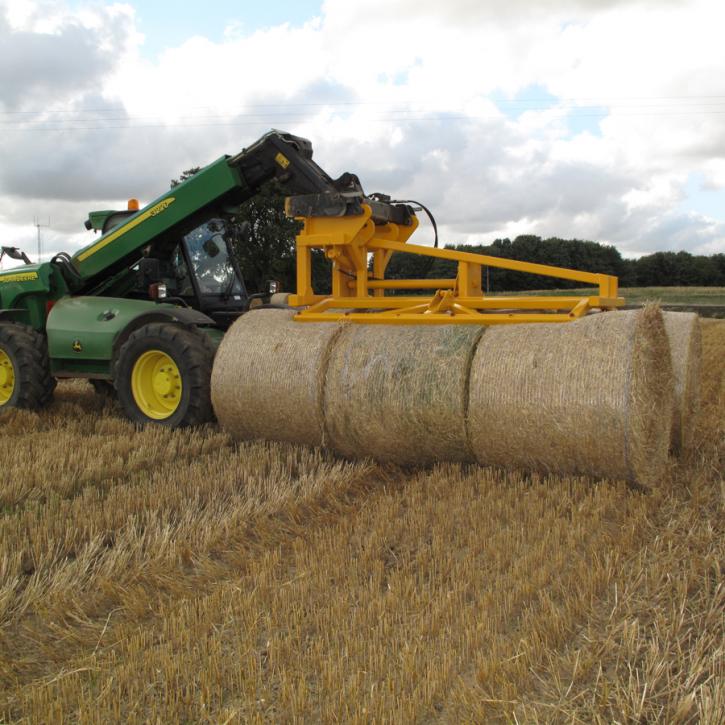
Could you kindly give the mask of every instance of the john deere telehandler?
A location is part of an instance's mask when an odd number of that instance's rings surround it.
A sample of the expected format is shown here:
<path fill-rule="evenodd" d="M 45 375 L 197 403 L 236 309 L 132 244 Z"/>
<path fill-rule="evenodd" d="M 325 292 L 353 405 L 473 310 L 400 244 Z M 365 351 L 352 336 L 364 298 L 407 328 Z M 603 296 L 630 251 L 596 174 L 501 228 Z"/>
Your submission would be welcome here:
<path fill-rule="evenodd" d="M 313 161 L 311 144 L 306 139 L 273 130 L 237 155 L 222 157 L 141 209 L 132 199 L 127 210 L 91 212 L 85 228 L 102 233 L 94 242 L 71 256 L 62 252 L 46 262 L 0 271 L 0 407 L 40 408 L 50 401 L 58 378 L 87 378 L 100 390 L 114 391 L 128 417 L 139 423 L 157 422 L 171 427 L 201 423 L 211 419 L 210 380 L 215 351 L 225 332 L 261 293 L 249 295 L 231 246 L 244 242 L 246 228 L 237 218 L 240 204 L 258 193 L 262 185 L 275 177 L 289 194 L 285 210 L 304 224 L 297 238 L 297 288 L 289 303 L 298 309 L 295 319 L 302 322 L 348 321 L 352 323 L 403 324 L 498 324 L 516 322 L 565 322 L 582 316 L 591 308 L 613 309 L 622 305 L 615 277 L 410 244 L 408 240 L 417 227 L 416 207 L 379 194 L 365 195 L 357 176 L 347 173 L 334 180 Z M 598 295 L 547 297 L 487 297 L 480 287 L 483 266 L 500 267 L 598 285 Z M 459 269 L 455 279 L 385 280 L 385 270 L 394 251 L 455 260 Z M 319 294 L 313 289 L 311 251 L 321 249 L 331 263 L 331 294 Z M 388 295 L 392 290 L 432 290 L 432 295 Z M 8 253 L 18 259 L 18 251 L 7 247 Z"/>
<path fill-rule="evenodd" d="M 364 198 L 358 178 L 348 173 L 333 181 L 313 160 L 309 141 L 274 130 L 234 157 L 224 156 L 142 209 L 131 199 L 128 210 L 91 212 L 85 228 L 102 232 L 100 238 L 71 256 L 62 252 L 48 262 L 20 267 L 0 272 L 0 407 L 40 408 L 51 400 L 57 378 L 89 378 L 99 391 L 114 389 L 128 417 L 139 422 L 157 421 L 172 426 L 201 423 L 212 417 L 209 391 L 211 367 L 216 346 L 231 323 L 248 310 L 253 299 L 264 293 L 249 294 L 230 247 L 247 229 L 235 219 L 240 204 L 257 193 L 263 184 L 276 176 L 290 193 L 301 194 L 309 210 L 344 214 L 359 211 Z M 380 222 L 396 219 L 411 222 L 407 206 L 373 202 Z M 5 248 L 9 256 L 22 259 L 14 248 Z"/>

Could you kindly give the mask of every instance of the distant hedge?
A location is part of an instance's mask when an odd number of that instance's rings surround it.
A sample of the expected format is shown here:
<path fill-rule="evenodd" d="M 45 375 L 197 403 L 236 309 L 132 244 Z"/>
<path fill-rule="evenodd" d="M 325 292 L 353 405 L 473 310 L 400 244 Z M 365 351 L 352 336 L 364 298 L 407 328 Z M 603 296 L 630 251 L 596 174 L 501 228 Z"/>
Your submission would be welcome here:
<path fill-rule="evenodd" d="M 622 287 L 643 286 L 725 286 L 725 254 L 715 254 L 710 256 L 694 255 L 687 252 L 658 252 L 635 259 L 624 259 L 615 247 L 586 240 L 551 238 L 545 239 L 531 235 L 521 235 L 512 240 L 499 238 L 490 245 L 446 245 L 446 248 L 601 273 L 617 275 Z M 483 284 L 491 291 L 520 290 L 581 287 L 581 283 L 572 282 L 489 267 L 484 273 Z M 392 257 L 386 273 L 388 278 L 434 278 L 455 276 L 456 263 L 450 261 L 396 253 Z"/>

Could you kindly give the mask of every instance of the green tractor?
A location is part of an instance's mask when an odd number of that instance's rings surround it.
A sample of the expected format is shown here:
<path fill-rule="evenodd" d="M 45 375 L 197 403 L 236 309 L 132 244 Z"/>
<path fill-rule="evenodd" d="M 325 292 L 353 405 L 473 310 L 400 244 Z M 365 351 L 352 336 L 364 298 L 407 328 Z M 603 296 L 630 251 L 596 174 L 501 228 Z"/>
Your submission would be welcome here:
<path fill-rule="evenodd" d="M 199 424 L 211 419 L 210 376 L 215 351 L 227 328 L 248 310 L 254 298 L 267 293 L 249 294 L 231 249 L 234 242 L 243 242 L 247 227 L 237 219 L 240 204 L 258 193 L 264 183 L 276 177 L 305 209 L 338 215 L 358 212 L 363 193 L 357 177 L 346 173 L 334 181 L 313 161 L 310 141 L 274 130 L 234 157 L 225 155 L 141 209 L 132 199 L 128 210 L 92 212 L 84 225 L 102 235 L 72 256 L 62 252 L 43 264 L 29 264 L 0 272 L 0 410 L 13 407 L 38 409 L 50 402 L 58 378 L 86 378 L 101 392 L 114 392 L 128 417 L 139 424 L 154 422 L 173 427 Z M 396 214 L 396 205 L 376 204 L 382 215 Z M 18 250 L 6 248 L 7 254 L 18 259 Z"/>

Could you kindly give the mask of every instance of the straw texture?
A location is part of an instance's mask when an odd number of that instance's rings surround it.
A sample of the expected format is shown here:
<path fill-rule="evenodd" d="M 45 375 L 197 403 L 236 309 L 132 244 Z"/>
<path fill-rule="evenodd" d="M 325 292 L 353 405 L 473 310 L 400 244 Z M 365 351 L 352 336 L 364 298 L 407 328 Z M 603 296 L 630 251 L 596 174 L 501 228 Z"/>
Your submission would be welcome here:
<path fill-rule="evenodd" d="M 350 457 L 368 456 L 380 461 L 406 465 L 431 463 L 437 461 L 473 461 L 467 441 L 465 419 L 468 374 L 475 346 L 482 333 L 481 328 L 465 326 L 410 326 L 348 325 L 341 332 L 330 355 L 325 386 L 325 425 L 329 446 L 342 455 Z"/>
<path fill-rule="evenodd" d="M 671 446 L 673 451 L 685 453 L 694 446 L 695 421 L 700 407 L 699 393 L 702 361 L 702 338 L 698 315 L 694 313 L 664 312 L 663 317 L 670 348 L 675 382 Z"/>
<path fill-rule="evenodd" d="M 650 486 L 655 484 L 664 472 L 670 440 L 673 382 L 668 345 L 661 312 L 655 305 L 642 310 L 593 314 L 581 320 L 559 325 L 505 325 L 490 329 L 474 355 L 470 377 L 469 434 L 473 452 L 480 463 L 624 479 Z"/>
<path fill-rule="evenodd" d="M 219 423 L 236 439 L 266 439 L 320 446 L 323 440 L 322 385 L 326 361 L 332 343 L 341 328 L 337 325 L 325 323 L 297 323 L 293 321 L 294 310 L 264 309 L 248 313 L 239 318 L 226 334 L 216 355 L 211 382 L 212 403 Z"/>

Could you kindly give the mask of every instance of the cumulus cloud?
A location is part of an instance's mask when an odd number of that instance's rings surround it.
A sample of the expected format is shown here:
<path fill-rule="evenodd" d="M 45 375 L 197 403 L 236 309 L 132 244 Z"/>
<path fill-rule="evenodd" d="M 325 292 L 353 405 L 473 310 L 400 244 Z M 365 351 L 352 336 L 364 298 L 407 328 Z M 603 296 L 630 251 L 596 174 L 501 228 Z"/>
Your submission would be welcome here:
<path fill-rule="evenodd" d="M 718 37 L 725 15 L 718 1 L 627 2 L 615 0 L 512 0 L 506 4 L 468 0 L 369 0 L 364 4 L 326 0 L 319 17 L 299 26 L 282 25 L 246 33 L 236 25 L 217 42 L 197 36 L 150 59 L 143 55 L 143 38 L 132 5 L 99 6 L 13 0 L 0 5 L 0 163 L 0 230 L 32 240 L 31 217 L 52 208 L 52 246 L 80 244 L 83 236 L 76 234 L 88 209 L 123 203 L 130 195 L 150 201 L 182 170 L 239 150 L 272 126 L 312 138 L 317 161 L 334 176 L 346 170 L 357 172 L 367 189 L 420 200 L 435 209 L 444 241 L 489 241 L 497 236 L 524 233 L 592 238 L 614 243 L 627 254 L 679 248 L 708 253 L 725 249 L 725 213 L 717 220 L 687 210 L 687 177 L 696 172 L 706 187 L 725 193 L 725 98 L 725 48 Z M 39 111 L 12 115 L 9 110 Z"/>
<path fill-rule="evenodd" d="M 17 110 L 46 102 L 47 96 L 62 97 L 70 93 L 81 91 L 97 82 L 112 67 L 110 54 L 102 52 L 79 24 L 69 24 L 56 35 L 12 30 L 7 21 L 0 17 L 0 103 L 5 110 Z"/>

